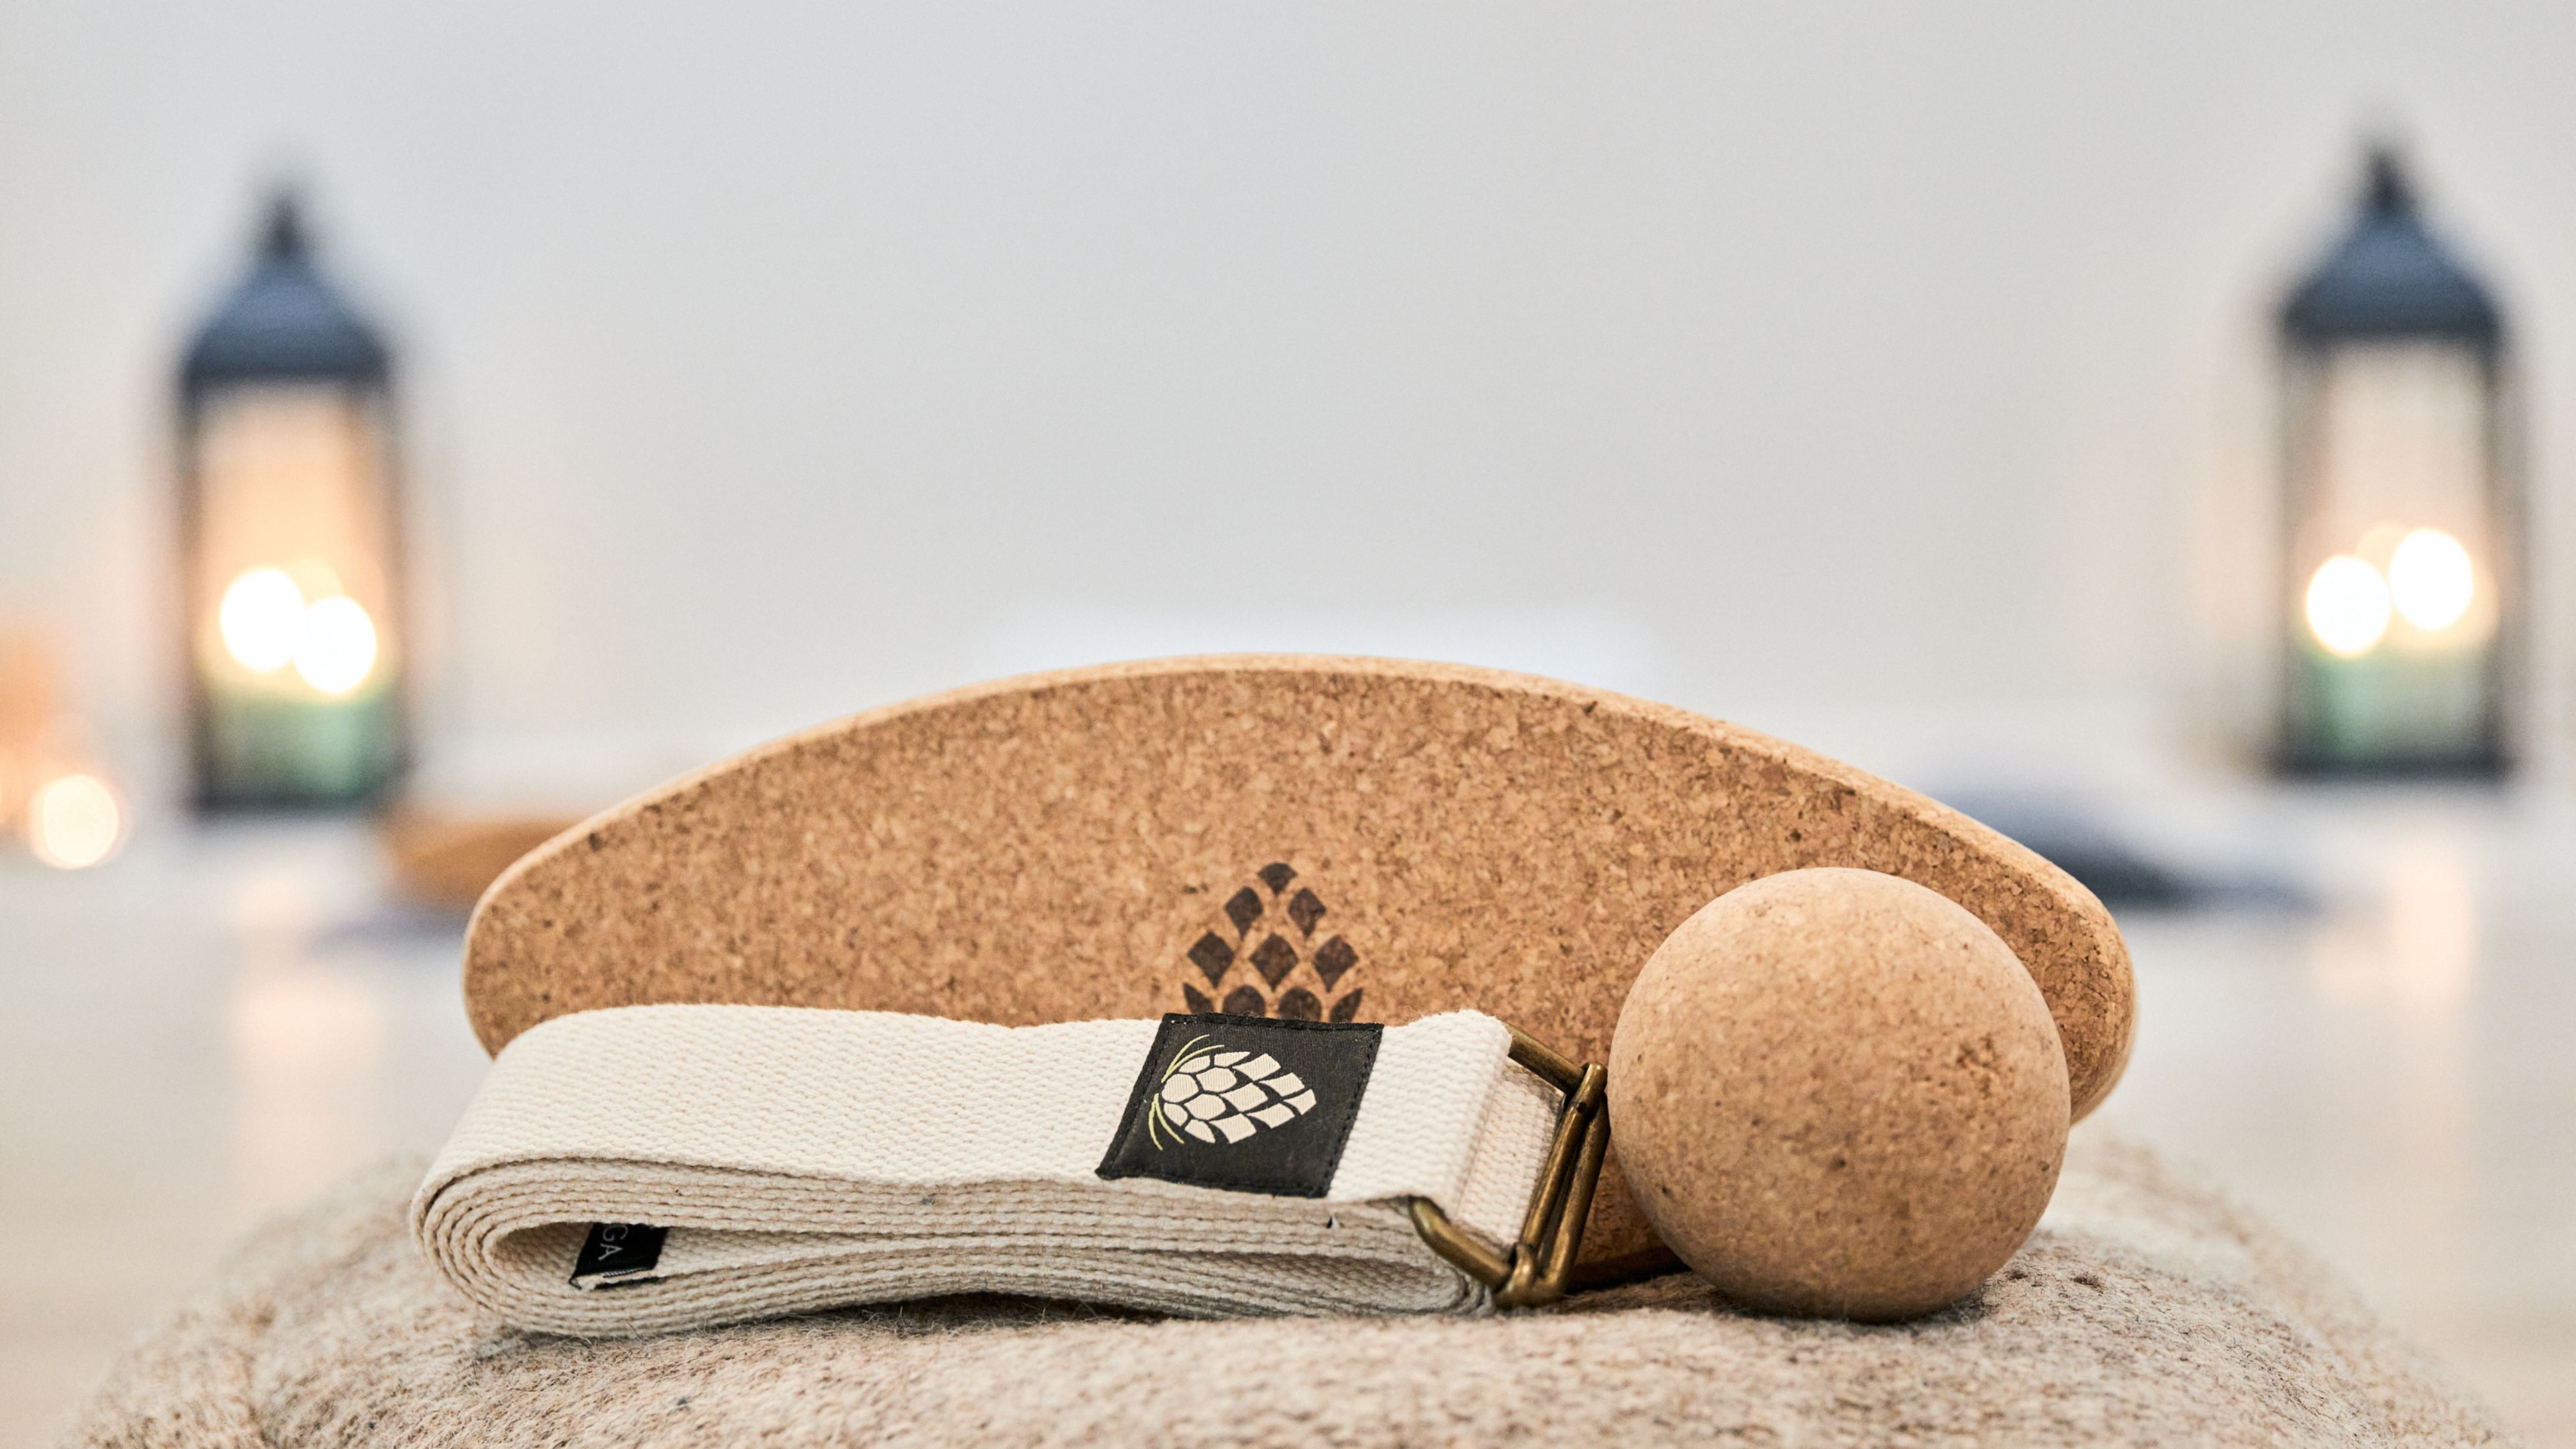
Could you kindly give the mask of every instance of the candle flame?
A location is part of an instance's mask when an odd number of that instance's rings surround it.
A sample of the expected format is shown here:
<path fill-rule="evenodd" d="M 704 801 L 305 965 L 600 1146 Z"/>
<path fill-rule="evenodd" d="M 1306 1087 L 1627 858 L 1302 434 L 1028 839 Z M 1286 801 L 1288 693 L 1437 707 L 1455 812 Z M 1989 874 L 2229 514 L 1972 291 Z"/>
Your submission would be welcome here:
<path fill-rule="evenodd" d="M 27 825 L 29 843 L 39 860 L 66 871 L 94 866 L 109 858 L 123 838 L 123 813 L 115 792 L 103 781 L 89 774 L 75 773 L 54 778 L 38 789 L 30 802 Z"/>
<path fill-rule="evenodd" d="M 301 589 L 286 571 L 269 566 L 246 570 L 225 589 L 218 611 L 219 632 L 228 652 L 245 667 L 262 674 L 277 671 L 293 659 L 305 627 L 306 600 Z"/>
<path fill-rule="evenodd" d="M 2326 650 L 2340 657 L 2353 658 L 2369 652 L 2387 633 L 2392 611 L 2389 589 L 2378 569 L 2359 557 L 2347 554 L 2328 558 L 2314 573 L 2305 594 L 2304 613 L 2311 633 Z"/>
<path fill-rule="evenodd" d="M 2444 630 L 2466 616 L 2475 594 L 2475 568 L 2465 547 L 2451 534 L 2439 528 L 2421 527 L 2408 532 L 2394 549 L 2387 568 L 2387 585 L 2395 611 L 2414 627 L 2429 633 Z"/>
<path fill-rule="evenodd" d="M 378 641 L 373 622 L 364 607 L 344 596 L 321 599 L 304 610 L 300 638 L 293 655 L 296 672 L 311 686 L 327 695 L 345 695 L 362 684 L 372 671 L 378 655 Z"/>

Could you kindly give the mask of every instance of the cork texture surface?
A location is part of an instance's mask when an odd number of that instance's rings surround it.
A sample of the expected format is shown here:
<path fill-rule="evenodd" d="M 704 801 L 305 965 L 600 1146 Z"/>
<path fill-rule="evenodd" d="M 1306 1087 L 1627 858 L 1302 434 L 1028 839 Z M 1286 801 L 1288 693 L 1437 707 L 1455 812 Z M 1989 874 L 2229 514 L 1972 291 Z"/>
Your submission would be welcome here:
<path fill-rule="evenodd" d="M 1831 867 L 1774 874 L 1731 891 L 1694 914 L 1651 956 L 1626 1000 L 1609 1064 L 1609 1104 L 1627 1184 L 1661 1239 L 1733 1303 L 1793 1315 L 1896 1321 L 1938 1310 L 1974 1290 L 2019 1250 L 2049 1205 L 2070 1129 L 2068 1077 L 2043 995 L 1997 934 L 1947 897 L 1888 874 Z"/>
<path fill-rule="evenodd" d="M 1904 876 L 1961 903 L 2009 944 L 2046 997 L 2065 1052 L 2075 1116 L 2102 1100 L 2126 1063 L 2134 1014 L 2129 958 L 2110 916 L 2079 884 L 2033 853 L 1935 802 L 1793 745 L 1686 711 L 1551 681 L 1461 666 L 1302 656 L 1246 656 L 1112 665 L 987 684 L 859 715 L 757 748 L 593 818 L 522 858 L 482 898 L 468 935 L 464 991 L 475 1032 L 491 1051 L 535 1023 L 569 1011 L 654 1002 L 732 1002 L 920 1012 L 1013 1024 L 1208 1009 L 1396 1023 L 1459 1006 L 1485 1010 L 1585 1060 L 1604 1060 L 1628 986 L 1666 936 L 1713 898 L 1746 881 L 1797 867 L 1851 866 Z M 1596 1270 L 1659 1252 L 1613 1168 L 1606 1172 L 1583 1256 Z"/>

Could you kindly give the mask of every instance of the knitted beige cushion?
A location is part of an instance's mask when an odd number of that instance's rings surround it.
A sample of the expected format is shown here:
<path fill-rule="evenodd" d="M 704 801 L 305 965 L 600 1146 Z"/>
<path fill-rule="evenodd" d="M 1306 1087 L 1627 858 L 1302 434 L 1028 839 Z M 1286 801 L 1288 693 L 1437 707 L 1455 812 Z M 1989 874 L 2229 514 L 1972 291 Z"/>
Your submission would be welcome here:
<path fill-rule="evenodd" d="M 394 1163 L 254 1235 L 213 1283 L 133 1350 L 82 1416 L 71 1443 L 300 1449 L 318 1445 L 1379 1444 L 2063 1444 L 2483 1444 L 2507 1442 L 2490 1417 L 2374 1321 L 2314 1263 L 2131 1144 L 2092 1127 L 2078 1131 L 2050 1217 L 2010 1267 L 1962 1305 L 1914 1324 L 1876 1327 L 1752 1318 L 1727 1309 L 1687 1275 L 1572 1298 L 1552 1312 L 1473 1319 L 1161 1320 L 1054 1304 L 954 1299 L 622 1342 L 523 1337 L 480 1322 L 429 1270 L 406 1229 L 405 1206 L 422 1164 Z"/>

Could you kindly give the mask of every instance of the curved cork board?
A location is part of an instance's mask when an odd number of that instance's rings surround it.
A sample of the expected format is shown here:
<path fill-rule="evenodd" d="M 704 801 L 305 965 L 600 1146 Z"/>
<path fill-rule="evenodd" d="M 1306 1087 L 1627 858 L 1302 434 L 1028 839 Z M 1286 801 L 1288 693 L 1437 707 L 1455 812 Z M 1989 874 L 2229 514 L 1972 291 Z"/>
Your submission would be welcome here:
<path fill-rule="evenodd" d="M 467 941 L 464 990 L 475 1031 L 491 1051 L 538 1021 L 575 1010 L 653 1002 L 738 1002 L 930 1013 L 1013 1024 L 1216 1008 L 1398 1022 L 1443 1009 L 1476 1006 L 1584 1059 L 1603 1060 L 1628 985 L 1664 937 L 1704 904 L 1742 882 L 1791 868 L 1842 864 L 1901 875 L 1955 899 L 2002 935 L 2044 991 L 2064 1046 L 2078 1116 L 2106 1096 L 2127 1059 L 2134 1015 L 2129 957 L 2110 916 L 2084 888 L 2035 854 L 1946 807 L 1799 747 L 1670 707 L 1535 678 L 1466 667 L 1308 656 L 1248 656 L 1116 665 L 1001 681 L 863 714 L 758 748 L 596 817 L 521 859 L 481 899 Z M 1594 1277 L 1645 1266 L 1661 1254 L 1614 1170 L 1606 1173 L 1583 1256 Z"/>

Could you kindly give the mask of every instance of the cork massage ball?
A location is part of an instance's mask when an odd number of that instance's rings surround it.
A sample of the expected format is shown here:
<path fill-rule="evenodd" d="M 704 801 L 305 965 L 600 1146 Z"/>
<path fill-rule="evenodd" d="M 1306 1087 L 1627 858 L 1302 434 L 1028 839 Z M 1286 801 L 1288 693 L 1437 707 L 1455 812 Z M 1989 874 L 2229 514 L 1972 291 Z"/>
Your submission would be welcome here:
<path fill-rule="evenodd" d="M 1968 1293 L 2011 1258 L 2039 1220 L 2057 1181 L 2070 1123 L 2068 1069 L 2043 995 L 1998 935 L 1959 905 L 1925 887 L 1875 871 L 1801 869 L 1754 880 L 1700 909 L 1657 949 L 1627 995 L 1613 1040 L 1607 1096 L 1616 1151 L 1636 1200 L 1668 1246 L 1730 1299 L 1766 1312 L 1887 1322 L 1933 1311 Z"/>

